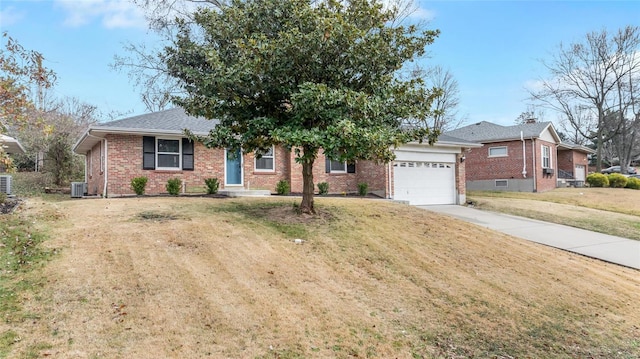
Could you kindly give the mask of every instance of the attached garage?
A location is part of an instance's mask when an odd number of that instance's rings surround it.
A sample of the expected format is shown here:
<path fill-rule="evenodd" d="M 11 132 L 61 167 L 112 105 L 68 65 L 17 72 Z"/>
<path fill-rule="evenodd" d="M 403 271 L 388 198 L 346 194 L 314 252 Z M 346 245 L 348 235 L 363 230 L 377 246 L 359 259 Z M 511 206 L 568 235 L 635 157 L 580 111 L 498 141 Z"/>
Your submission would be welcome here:
<path fill-rule="evenodd" d="M 456 204 L 455 171 L 455 163 L 451 162 L 401 161 L 396 161 L 393 168 L 394 174 L 394 190 L 395 198 L 399 200 L 409 201 L 410 204 L 415 205 L 452 204 Z"/>
<path fill-rule="evenodd" d="M 464 176 L 464 164 L 459 160 L 468 148 L 480 147 L 480 145 L 449 137 L 442 134 L 437 143 L 433 145 L 412 143 L 398 148 L 395 152 L 396 158 L 391 167 L 392 179 L 393 199 L 407 202 L 412 205 L 427 205 L 460 204 L 466 201 L 464 185 L 464 179 L 457 181 L 456 176 Z M 464 187 L 458 188 L 459 182 Z"/>

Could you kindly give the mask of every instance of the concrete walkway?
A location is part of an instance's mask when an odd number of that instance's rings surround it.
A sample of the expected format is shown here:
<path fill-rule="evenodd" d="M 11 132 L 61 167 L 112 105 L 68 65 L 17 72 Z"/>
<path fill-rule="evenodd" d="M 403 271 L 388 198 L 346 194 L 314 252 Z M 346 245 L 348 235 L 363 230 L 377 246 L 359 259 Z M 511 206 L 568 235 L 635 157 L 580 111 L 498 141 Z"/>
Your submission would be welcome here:
<path fill-rule="evenodd" d="M 421 208 L 460 219 L 472 223 L 517 237 L 590 257 L 640 270 L 640 241 L 613 236 L 562 225 L 493 212 L 485 211 L 458 205 L 434 205 L 432 206 L 418 206 Z"/>

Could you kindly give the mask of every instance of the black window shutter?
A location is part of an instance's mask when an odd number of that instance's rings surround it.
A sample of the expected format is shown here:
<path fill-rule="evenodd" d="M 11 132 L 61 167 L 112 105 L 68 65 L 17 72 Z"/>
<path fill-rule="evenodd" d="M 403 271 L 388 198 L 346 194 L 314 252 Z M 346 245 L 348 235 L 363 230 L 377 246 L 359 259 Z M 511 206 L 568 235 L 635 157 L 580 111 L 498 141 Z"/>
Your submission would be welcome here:
<path fill-rule="evenodd" d="M 151 136 L 143 136 L 143 169 L 148 170 L 155 170 L 155 137 Z"/>
<path fill-rule="evenodd" d="M 182 169 L 187 170 L 194 171 L 194 142 L 187 138 L 182 138 Z"/>
<path fill-rule="evenodd" d="M 330 161 L 331 161 L 327 156 L 325 159 L 325 173 L 330 173 Z"/>
<path fill-rule="evenodd" d="M 347 163 L 347 173 L 356 173 L 356 166 L 355 162 L 351 162 L 353 163 Z"/>

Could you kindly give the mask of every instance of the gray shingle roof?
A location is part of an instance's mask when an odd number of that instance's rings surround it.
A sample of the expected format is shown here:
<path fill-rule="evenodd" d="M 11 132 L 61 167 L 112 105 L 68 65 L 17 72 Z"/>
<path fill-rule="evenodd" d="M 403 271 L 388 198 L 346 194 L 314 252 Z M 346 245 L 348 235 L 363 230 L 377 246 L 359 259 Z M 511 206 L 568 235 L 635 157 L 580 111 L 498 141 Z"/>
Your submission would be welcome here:
<path fill-rule="evenodd" d="M 89 150 L 102 138 L 109 133 L 122 133 L 152 135 L 162 134 L 169 135 L 181 135 L 185 128 L 197 135 L 205 135 L 220 122 L 217 120 L 208 120 L 201 117 L 188 116 L 183 109 L 178 107 L 172 109 L 135 116 L 109 122 L 92 125 L 74 146 L 74 151 L 83 154 Z M 436 143 L 443 145 L 469 147 L 477 147 L 482 146 L 475 141 L 448 134 L 441 134 Z"/>
<path fill-rule="evenodd" d="M 185 128 L 194 133 L 199 133 L 203 134 L 207 133 L 219 123 L 217 120 L 208 120 L 201 117 L 194 117 L 186 114 L 182 108 L 175 108 L 131 117 L 96 125 L 93 129 L 112 129 L 127 130 L 143 132 L 146 130 L 157 132 L 164 131 L 171 132 L 182 132 Z"/>
<path fill-rule="evenodd" d="M 510 126 L 503 126 L 484 121 L 478 123 L 459 128 L 445 133 L 451 136 L 460 138 L 468 141 L 479 142 L 492 142 L 506 140 L 520 139 L 521 131 L 524 138 L 538 138 L 547 127 L 551 126 L 551 122 L 544 122 L 528 123 Z"/>
<path fill-rule="evenodd" d="M 478 147 L 479 143 L 456 137 L 452 136 L 447 133 L 443 133 L 438 136 L 437 142 L 440 143 L 450 143 L 459 145 L 463 146 L 466 145 L 474 147 Z"/>

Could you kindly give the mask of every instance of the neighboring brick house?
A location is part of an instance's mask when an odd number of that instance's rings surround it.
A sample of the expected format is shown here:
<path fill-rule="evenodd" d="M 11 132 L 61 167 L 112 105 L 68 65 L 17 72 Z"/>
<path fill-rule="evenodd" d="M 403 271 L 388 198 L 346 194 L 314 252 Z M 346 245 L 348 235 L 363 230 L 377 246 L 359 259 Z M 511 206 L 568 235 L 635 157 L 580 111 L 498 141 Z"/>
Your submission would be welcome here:
<path fill-rule="evenodd" d="M 483 144 L 483 148 L 473 149 L 466 154 L 466 172 L 467 190 L 499 190 L 529 192 L 541 192 L 553 189 L 558 185 L 558 173 L 569 173 L 578 175 L 582 165 L 586 166 L 586 148 L 562 143 L 552 123 L 548 122 L 530 122 L 518 125 L 508 126 L 503 126 L 484 121 L 447 132 L 448 135 Z"/>
<path fill-rule="evenodd" d="M 563 142 L 558 145 L 557 164 L 558 162 L 558 186 L 566 185 L 564 186 L 580 186 L 584 185 L 588 171 L 589 160 L 588 155 L 597 153 L 596 151 L 590 148 L 580 145 Z"/>
<path fill-rule="evenodd" d="M 295 152 L 276 146 L 258 160 L 253 153 L 231 154 L 225 149 L 210 149 L 199 143 L 190 142 L 183 134 L 183 129 L 188 129 L 196 135 L 206 135 L 218 122 L 186 115 L 182 109 L 177 108 L 90 126 L 74 147 L 74 152 L 86 156 L 86 171 L 87 195 L 116 196 L 133 195 L 130 183 L 132 178 L 142 176 L 148 177 L 146 194 L 166 193 L 165 186 L 170 178 L 181 178 L 185 192 L 202 189 L 206 178 L 219 178 L 221 190 L 262 190 L 275 191 L 276 185 L 281 179 L 289 182 L 292 192 L 302 193 L 302 167 L 295 160 Z M 481 145 L 443 135 L 436 144 L 408 144 L 396 150 L 397 160 L 390 164 L 378 164 L 368 161 L 349 163 L 327 160 L 321 152 L 314 164 L 314 183 L 327 182 L 331 193 L 357 193 L 358 183 L 367 182 L 370 191 L 382 197 L 406 200 L 413 204 L 465 203 L 464 164 L 459 159 L 467 148 L 476 148 Z"/>

